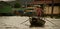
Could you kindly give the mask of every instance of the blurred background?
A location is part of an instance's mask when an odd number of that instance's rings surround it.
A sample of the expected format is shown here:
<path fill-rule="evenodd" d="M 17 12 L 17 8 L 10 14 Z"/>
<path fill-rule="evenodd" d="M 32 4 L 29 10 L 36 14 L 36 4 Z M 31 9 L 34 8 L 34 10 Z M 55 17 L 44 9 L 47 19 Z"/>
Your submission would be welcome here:
<path fill-rule="evenodd" d="M 59 17 L 60 13 L 60 0 L 0 0 L 0 16 L 10 16 L 19 15 L 20 16 L 21 15 L 25 16 L 28 15 L 26 16 L 37 15 L 35 14 L 37 13 L 33 12 L 35 8 L 35 5 L 41 6 L 43 11 L 43 15 L 46 16 L 46 15 L 51 16 L 57 16 L 58 15 Z M 5 14 L 6 15 L 4 15 L 4 14 Z"/>

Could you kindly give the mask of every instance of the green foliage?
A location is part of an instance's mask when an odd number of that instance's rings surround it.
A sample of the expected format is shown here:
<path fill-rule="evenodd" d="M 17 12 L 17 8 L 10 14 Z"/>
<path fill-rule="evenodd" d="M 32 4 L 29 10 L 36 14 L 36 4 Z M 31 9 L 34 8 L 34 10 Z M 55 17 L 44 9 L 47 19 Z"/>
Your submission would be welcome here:
<path fill-rule="evenodd" d="M 5 7 L 0 9 L 0 13 L 10 13 L 12 10 L 13 9 L 9 6 L 5 6 Z"/>
<path fill-rule="evenodd" d="M 20 8 L 22 6 L 18 3 L 17 2 L 14 6 L 14 8 Z"/>
<path fill-rule="evenodd" d="M 0 13 L 11 13 L 12 9 L 9 3 L 2 1 L 0 3 Z"/>

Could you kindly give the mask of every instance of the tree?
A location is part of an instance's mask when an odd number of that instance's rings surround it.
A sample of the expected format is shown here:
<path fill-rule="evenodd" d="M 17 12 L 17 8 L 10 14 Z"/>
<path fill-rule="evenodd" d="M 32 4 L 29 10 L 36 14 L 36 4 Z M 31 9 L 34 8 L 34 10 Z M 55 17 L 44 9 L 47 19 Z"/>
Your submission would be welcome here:
<path fill-rule="evenodd" d="M 18 3 L 17 2 L 14 6 L 14 8 L 20 8 L 22 6 Z"/>

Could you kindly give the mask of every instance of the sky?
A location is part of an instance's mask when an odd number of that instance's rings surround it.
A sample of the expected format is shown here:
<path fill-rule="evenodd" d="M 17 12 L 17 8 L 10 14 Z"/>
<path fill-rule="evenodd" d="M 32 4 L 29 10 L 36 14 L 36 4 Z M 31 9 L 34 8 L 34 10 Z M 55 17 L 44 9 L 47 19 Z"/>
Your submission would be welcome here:
<path fill-rule="evenodd" d="M 0 0 L 1 1 L 16 1 L 14 0 Z"/>

